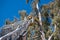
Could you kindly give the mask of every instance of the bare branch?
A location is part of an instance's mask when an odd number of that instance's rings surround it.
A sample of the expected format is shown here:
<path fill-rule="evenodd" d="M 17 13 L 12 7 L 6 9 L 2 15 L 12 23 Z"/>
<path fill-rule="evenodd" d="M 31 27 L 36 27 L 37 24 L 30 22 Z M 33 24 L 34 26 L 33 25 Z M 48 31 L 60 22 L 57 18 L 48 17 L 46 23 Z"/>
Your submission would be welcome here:
<path fill-rule="evenodd" d="M 56 23 L 54 29 L 55 31 L 50 35 L 52 36 L 49 36 L 48 40 L 52 40 L 51 39 L 54 34 L 56 30 Z"/>
<path fill-rule="evenodd" d="M 39 31 L 43 34 L 41 36 L 42 40 L 46 40 L 45 37 L 45 35 L 43 31 Z"/>

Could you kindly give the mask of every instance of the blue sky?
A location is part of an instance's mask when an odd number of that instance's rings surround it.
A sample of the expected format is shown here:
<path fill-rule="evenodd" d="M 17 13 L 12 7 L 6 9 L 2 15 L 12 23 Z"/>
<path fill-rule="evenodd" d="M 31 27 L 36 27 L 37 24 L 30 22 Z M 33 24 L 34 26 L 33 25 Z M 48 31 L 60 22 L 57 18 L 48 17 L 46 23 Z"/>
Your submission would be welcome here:
<path fill-rule="evenodd" d="M 14 18 L 15 15 L 18 19 L 19 18 L 18 11 L 19 10 L 23 10 L 23 9 L 27 11 L 28 14 L 32 9 L 30 5 L 30 3 L 26 4 L 26 0 L 0 0 L 0 27 L 4 25 L 5 24 L 5 20 L 8 18 L 12 21 Z M 44 4 L 48 4 L 51 0 L 41 0 L 41 5 Z"/>

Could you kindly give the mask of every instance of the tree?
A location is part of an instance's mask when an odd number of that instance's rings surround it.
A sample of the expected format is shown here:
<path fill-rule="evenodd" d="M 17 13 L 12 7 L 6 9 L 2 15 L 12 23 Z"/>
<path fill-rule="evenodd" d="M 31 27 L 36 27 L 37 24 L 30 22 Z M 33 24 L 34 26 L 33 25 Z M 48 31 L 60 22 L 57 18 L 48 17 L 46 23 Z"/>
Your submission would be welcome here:
<path fill-rule="evenodd" d="M 11 23 L 9 19 L 6 19 L 5 25 L 6 24 L 7 25 L 12 23 L 12 21 Z"/>
<path fill-rule="evenodd" d="M 40 33 L 42 33 L 40 34 L 42 40 L 48 39 L 47 40 L 60 40 L 58 35 L 60 34 L 58 30 L 59 30 L 59 27 L 58 24 L 60 24 L 59 22 L 60 20 L 58 20 L 59 19 L 59 10 L 60 8 L 59 8 L 59 0 L 56 0 L 54 2 L 50 2 L 50 4 L 47 5 L 44 5 L 41 7 L 41 14 L 42 16 L 41 16 L 43 20 L 42 22 L 42 28 L 43 28 L 43 31 L 40 30 Z M 38 2 L 36 0 L 35 1 L 33 1 L 32 6 L 33 9 L 37 13 L 39 12 L 37 8 L 36 5 Z M 36 22 L 38 24 L 39 21 L 39 18 L 37 16 L 36 19 L 38 19 L 38 22 L 35 21 L 33 23 Z M 49 18 L 51 18 L 52 21 L 51 22 L 50 24 L 49 21 L 50 19 Z M 52 25 L 52 29 L 50 28 L 51 27 L 50 25 Z M 39 15 L 37 14 L 37 15 Z M 32 25 L 33 26 L 33 24 Z M 52 30 L 52 29 L 54 29 Z M 55 38 L 56 37 L 56 39 Z M 35 25 L 35 24 L 34 24 Z M 39 27 L 39 26 L 38 26 Z M 57 27 L 58 26 L 58 27 Z M 40 27 L 41 28 L 41 27 Z M 31 28 L 30 28 L 31 29 Z M 30 32 L 29 32 L 30 33 Z"/>
<path fill-rule="evenodd" d="M 21 20 L 24 20 L 25 17 L 27 17 L 27 15 L 25 10 L 21 10 L 23 11 L 19 11 L 20 16 Z"/>
<path fill-rule="evenodd" d="M 28 20 L 32 20 L 28 26 L 28 28 L 26 30 L 27 33 L 23 38 L 23 40 L 56 40 L 60 40 L 60 0 L 55 0 L 52 2 L 51 2 L 48 4 L 41 5 L 41 7 L 37 4 L 41 1 L 39 0 L 31 0 L 32 2 L 31 1 L 32 5 L 31 3 L 32 11 L 29 15 L 29 17 L 27 14 L 25 10 L 19 11 L 19 13 L 21 20 L 24 20 L 25 22 L 26 18 Z M 12 23 L 8 20 L 7 19 L 6 24 L 10 24 Z M 30 0 L 26 0 L 27 5 L 28 4 Z M 14 23 L 15 22 L 18 21 L 15 17 Z M 19 37 L 22 37 L 22 34 L 21 36 L 20 36 L 19 36 L 18 40 L 21 38 Z M 28 25 L 24 25 L 24 27 L 26 26 Z M 40 11 L 40 9 L 41 9 L 41 10 Z M 26 38 L 27 38 L 28 39 L 26 39 Z M 21 39 L 21 40 L 22 40 L 22 39 Z"/>

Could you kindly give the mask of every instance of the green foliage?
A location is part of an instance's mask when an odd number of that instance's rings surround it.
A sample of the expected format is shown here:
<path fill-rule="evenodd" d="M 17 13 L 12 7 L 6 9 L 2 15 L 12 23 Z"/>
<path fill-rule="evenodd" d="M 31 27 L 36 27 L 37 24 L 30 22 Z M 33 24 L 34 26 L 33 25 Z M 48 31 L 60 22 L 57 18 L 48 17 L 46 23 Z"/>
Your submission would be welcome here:
<path fill-rule="evenodd" d="M 42 10 L 41 14 L 44 19 L 44 21 L 42 21 L 42 27 L 44 31 L 46 39 L 48 39 L 49 36 L 53 33 L 51 29 L 49 29 L 50 25 L 47 21 L 47 19 L 45 18 L 50 17 L 52 18 L 52 24 L 56 25 L 54 24 L 56 24 L 57 27 L 55 32 L 54 33 L 54 34 L 51 40 L 60 40 L 58 36 L 60 33 L 59 34 L 60 24 L 60 15 L 59 17 L 60 13 L 59 15 L 60 4 L 59 0 L 55 0 L 54 2 L 50 2 L 50 4 L 48 5 L 44 4 L 41 8 L 42 9 L 41 12 Z M 36 3 L 34 2 L 32 7 L 33 7 L 34 10 L 38 10 L 36 8 Z M 33 28 L 33 30 L 35 30 L 38 34 L 38 31 L 34 29 L 36 29 L 37 28 Z M 39 18 L 35 17 L 36 20 Z M 37 27 L 38 28 L 39 28 L 38 24 Z M 32 34 L 30 32 L 30 31 L 28 33 Z M 28 29 L 31 30 L 32 28 Z M 34 27 L 33 24 L 32 27 Z M 35 23 L 34 25 L 36 25 Z M 39 35 L 41 35 L 40 33 Z M 38 21 L 39 21 L 39 20 L 38 19 Z M 36 21 L 35 20 L 35 22 L 36 22 Z M 37 23 L 38 23 L 38 22 L 37 21 Z M 30 34 L 30 36 L 31 36 L 31 35 Z"/>

